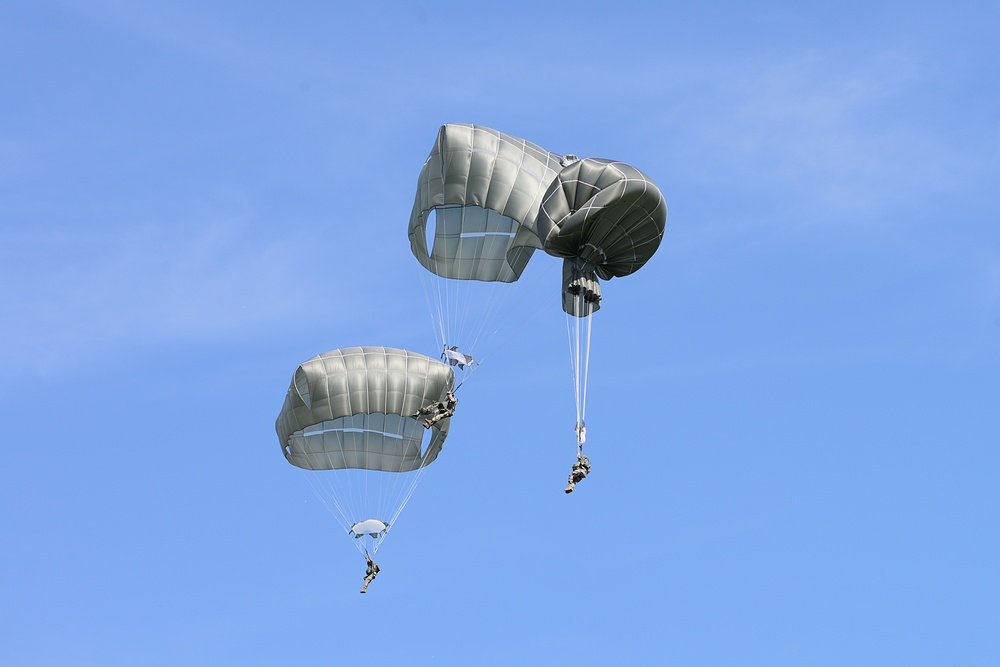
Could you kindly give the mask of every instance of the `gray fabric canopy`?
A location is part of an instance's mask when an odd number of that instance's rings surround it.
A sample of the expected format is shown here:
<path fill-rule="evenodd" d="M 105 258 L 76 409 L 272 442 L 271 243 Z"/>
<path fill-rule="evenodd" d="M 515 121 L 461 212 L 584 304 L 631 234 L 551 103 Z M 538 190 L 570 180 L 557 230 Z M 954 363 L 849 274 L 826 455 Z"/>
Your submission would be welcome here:
<path fill-rule="evenodd" d="M 351 347 L 324 353 L 305 362 L 297 368 L 276 422 L 276 429 L 286 460 L 299 467 L 314 470 L 357 468 L 390 472 L 408 472 L 429 464 L 438 456 L 447 435 L 450 419 L 441 419 L 431 430 L 432 436 L 426 452 L 420 453 L 424 427 L 414 416 L 419 409 L 444 399 L 455 383 L 451 366 L 420 354 L 400 349 L 383 347 Z"/>
<path fill-rule="evenodd" d="M 543 248 L 548 254 L 566 259 L 564 270 L 564 311 L 580 317 L 599 308 L 600 292 L 597 276 L 603 279 L 628 275 L 640 269 L 655 253 L 664 233 L 667 208 L 661 192 L 644 173 L 628 164 L 604 159 L 587 158 L 565 166 L 548 187 L 535 224 Z M 514 263 L 523 250 L 515 244 L 507 255 Z M 589 304 L 585 312 L 579 312 L 581 301 Z"/>
<path fill-rule="evenodd" d="M 466 280 L 512 282 L 518 279 L 534 249 L 541 247 L 534 224 L 545 191 L 561 168 L 563 157 L 522 139 L 481 126 L 447 123 L 440 128 L 435 144 L 419 175 L 416 196 L 409 223 L 409 237 L 413 253 L 424 267 L 441 277 Z M 428 228 L 431 215 L 435 216 L 432 247 L 428 248 Z M 510 260 L 507 252 L 513 243 L 525 249 Z"/>

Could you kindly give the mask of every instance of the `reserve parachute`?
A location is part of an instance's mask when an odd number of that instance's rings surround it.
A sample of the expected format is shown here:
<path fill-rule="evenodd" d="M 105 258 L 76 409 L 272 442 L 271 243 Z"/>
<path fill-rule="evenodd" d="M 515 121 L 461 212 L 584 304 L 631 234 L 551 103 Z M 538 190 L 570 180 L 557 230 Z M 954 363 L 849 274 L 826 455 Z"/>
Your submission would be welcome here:
<path fill-rule="evenodd" d="M 313 357 L 296 368 L 275 426 L 285 459 L 291 464 L 310 472 L 307 479 L 361 552 L 374 555 L 391 530 L 428 465 L 438 457 L 450 428 L 450 417 L 439 419 L 428 428 L 426 417 L 435 406 L 443 402 L 454 387 L 454 375 L 451 366 L 421 354 L 395 348 L 370 346 L 338 349 Z"/>

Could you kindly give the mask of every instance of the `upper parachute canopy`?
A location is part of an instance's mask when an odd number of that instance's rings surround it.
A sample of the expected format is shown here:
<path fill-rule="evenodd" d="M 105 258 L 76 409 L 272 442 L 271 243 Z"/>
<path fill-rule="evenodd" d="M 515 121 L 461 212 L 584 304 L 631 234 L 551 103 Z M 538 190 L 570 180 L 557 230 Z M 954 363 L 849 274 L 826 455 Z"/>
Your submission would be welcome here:
<path fill-rule="evenodd" d="M 414 352 L 388 347 L 351 347 L 324 353 L 305 362 L 297 368 L 276 423 L 276 429 L 286 460 L 299 467 L 314 470 L 356 468 L 389 472 L 407 472 L 426 466 L 438 456 L 447 435 L 450 419 L 442 419 L 434 425 L 429 445 L 422 454 L 421 446 L 424 429 L 415 414 L 428 404 L 444 400 L 454 383 L 454 373 L 449 365 Z"/>
<path fill-rule="evenodd" d="M 512 282 L 518 279 L 534 249 L 542 247 L 534 224 L 545 192 L 567 160 L 523 139 L 481 126 L 447 123 L 440 128 L 435 144 L 419 176 L 416 196 L 409 223 L 409 237 L 413 253 L 424 267 L 441 277 L 465 280 Z M 429 217 L 435 215 L 432 247 L 428 248 Z M 523 250 L 513 257 L 507 254 L 513 244 Z"/>
<path fill-rule="evenodd" d="M 600 303 L 600 290 L 597 278 L 607 279 L 628 275 L 640 269 L 655 253 L 664 233 L 667 209 L 662 193 L 645 174 L 628 164 L 604 159 L 587 158 L 572 163 L 562 169 L 548 187 L 535 224 L 543 249 L 550 255 L 564 258 L 564 311 L 580 317 L 598 310 Z M 517 263 L 523 250 L 515 245 L 508 254 L 510 261 Z M 581 302 L 589 305 L 581 312 Z"/>

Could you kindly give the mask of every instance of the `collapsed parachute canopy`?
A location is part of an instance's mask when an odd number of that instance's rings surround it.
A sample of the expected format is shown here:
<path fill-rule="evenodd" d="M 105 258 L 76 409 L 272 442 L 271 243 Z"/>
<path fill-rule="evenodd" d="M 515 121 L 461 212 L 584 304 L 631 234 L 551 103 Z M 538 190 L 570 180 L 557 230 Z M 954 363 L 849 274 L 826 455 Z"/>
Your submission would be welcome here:
<path fill-rule="evenodd" d="M 601 295 L 597 278 L 607 279 L 628 275 L 640 269 L 655 253 L 664 233 L 667 209 L 661 192 L 644 173 L 628 164 L 604 159 L 587 158 L 572 163 L 562 169 L 548 187 L 535 224 L 543 249 L 550 255 L 564 258 L 563 309 L 572 316 L 583 317 L 599 309 Z M 524 250 L 515 244 L 507 256 L 515 264 Z"/>
<path fill-rule="evenodd" d="M 426 269 L 444 278 L 485 281 L 513 282 L 519 278 L 535 248 L 541 247 L 534 224 L 545 191 L 565 162 L 564 158 L 522 139 L 481 126 L 447 123 L 440 128 L 434 147 L 420 173 L 416 196 L 409 223 L 409 236 L 413 254 Z M 513 244 L 523 248 L 511 261 L 507 253 Z M 428 248 L 428 230 L 433 228 L 433 246 Z M 433 225 L 428 222 L 433 211 L 436 218 Z"/>
<path fill-rule="evenodd" d="M 424 428 L 415 416 L 417 411 L 429 404 L 443 400 L 454 384 L 454 375 L 450 366 L 420 354 L 400 349 L 381 347 L 353 347 L 328 352 L 306 361 L 297 368 L 276 423 L 276 428 L 285 458 L 298 467 L 313 470 L 335 470 L 353 468 L 387 472 L 407 472 L 421 468 L 437 458 L 447 434 L 451 419 L 442 419 L 434 425 L 429 445 L 422 454 L 421 447 Z"/>

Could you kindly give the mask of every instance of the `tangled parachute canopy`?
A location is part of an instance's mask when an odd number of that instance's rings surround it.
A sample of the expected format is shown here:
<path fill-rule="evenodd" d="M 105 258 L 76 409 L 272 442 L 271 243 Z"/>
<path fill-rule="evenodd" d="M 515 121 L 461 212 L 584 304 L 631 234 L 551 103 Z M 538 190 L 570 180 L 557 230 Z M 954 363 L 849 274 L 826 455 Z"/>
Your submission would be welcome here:
<path fill-rule="evenodd" d="M 565 162 L 563 157 L 517 137 L 484 127 L 464 124 L 446 124 L 440 128 L 435 144 L 420 173 L 416 196 L 409 223 L 409 237 L 413 253 L 421 264 L 436 275 L 450 279 L 509 282 L 517 281 L 534 248 L 541 248 L 534 224 L 545 191 Z M 515 240 L 524 249 L 510 262 L 507 253 Z M 433 211 L 436 221 L 428 223 Z"/>
<path fill-rule="evenodd" d="M 535 224 L 540 242 L 546 253 L 564 259 L 563 308 L 569 314 L 583 318 L 600 307 L 600 288 L 596 278 L 608 279 L 628 275 L 640 269 L 655 253 L 664 233 L 667 210 L 662 193 L 644 173 L 626 163 L 602 159 L 588 158 L 571 163 L 562 169 L 548 187 Z M 531 248 L 522 249 L 515 244 L 507 255 L 515 264 L 523 253 Z"/>

